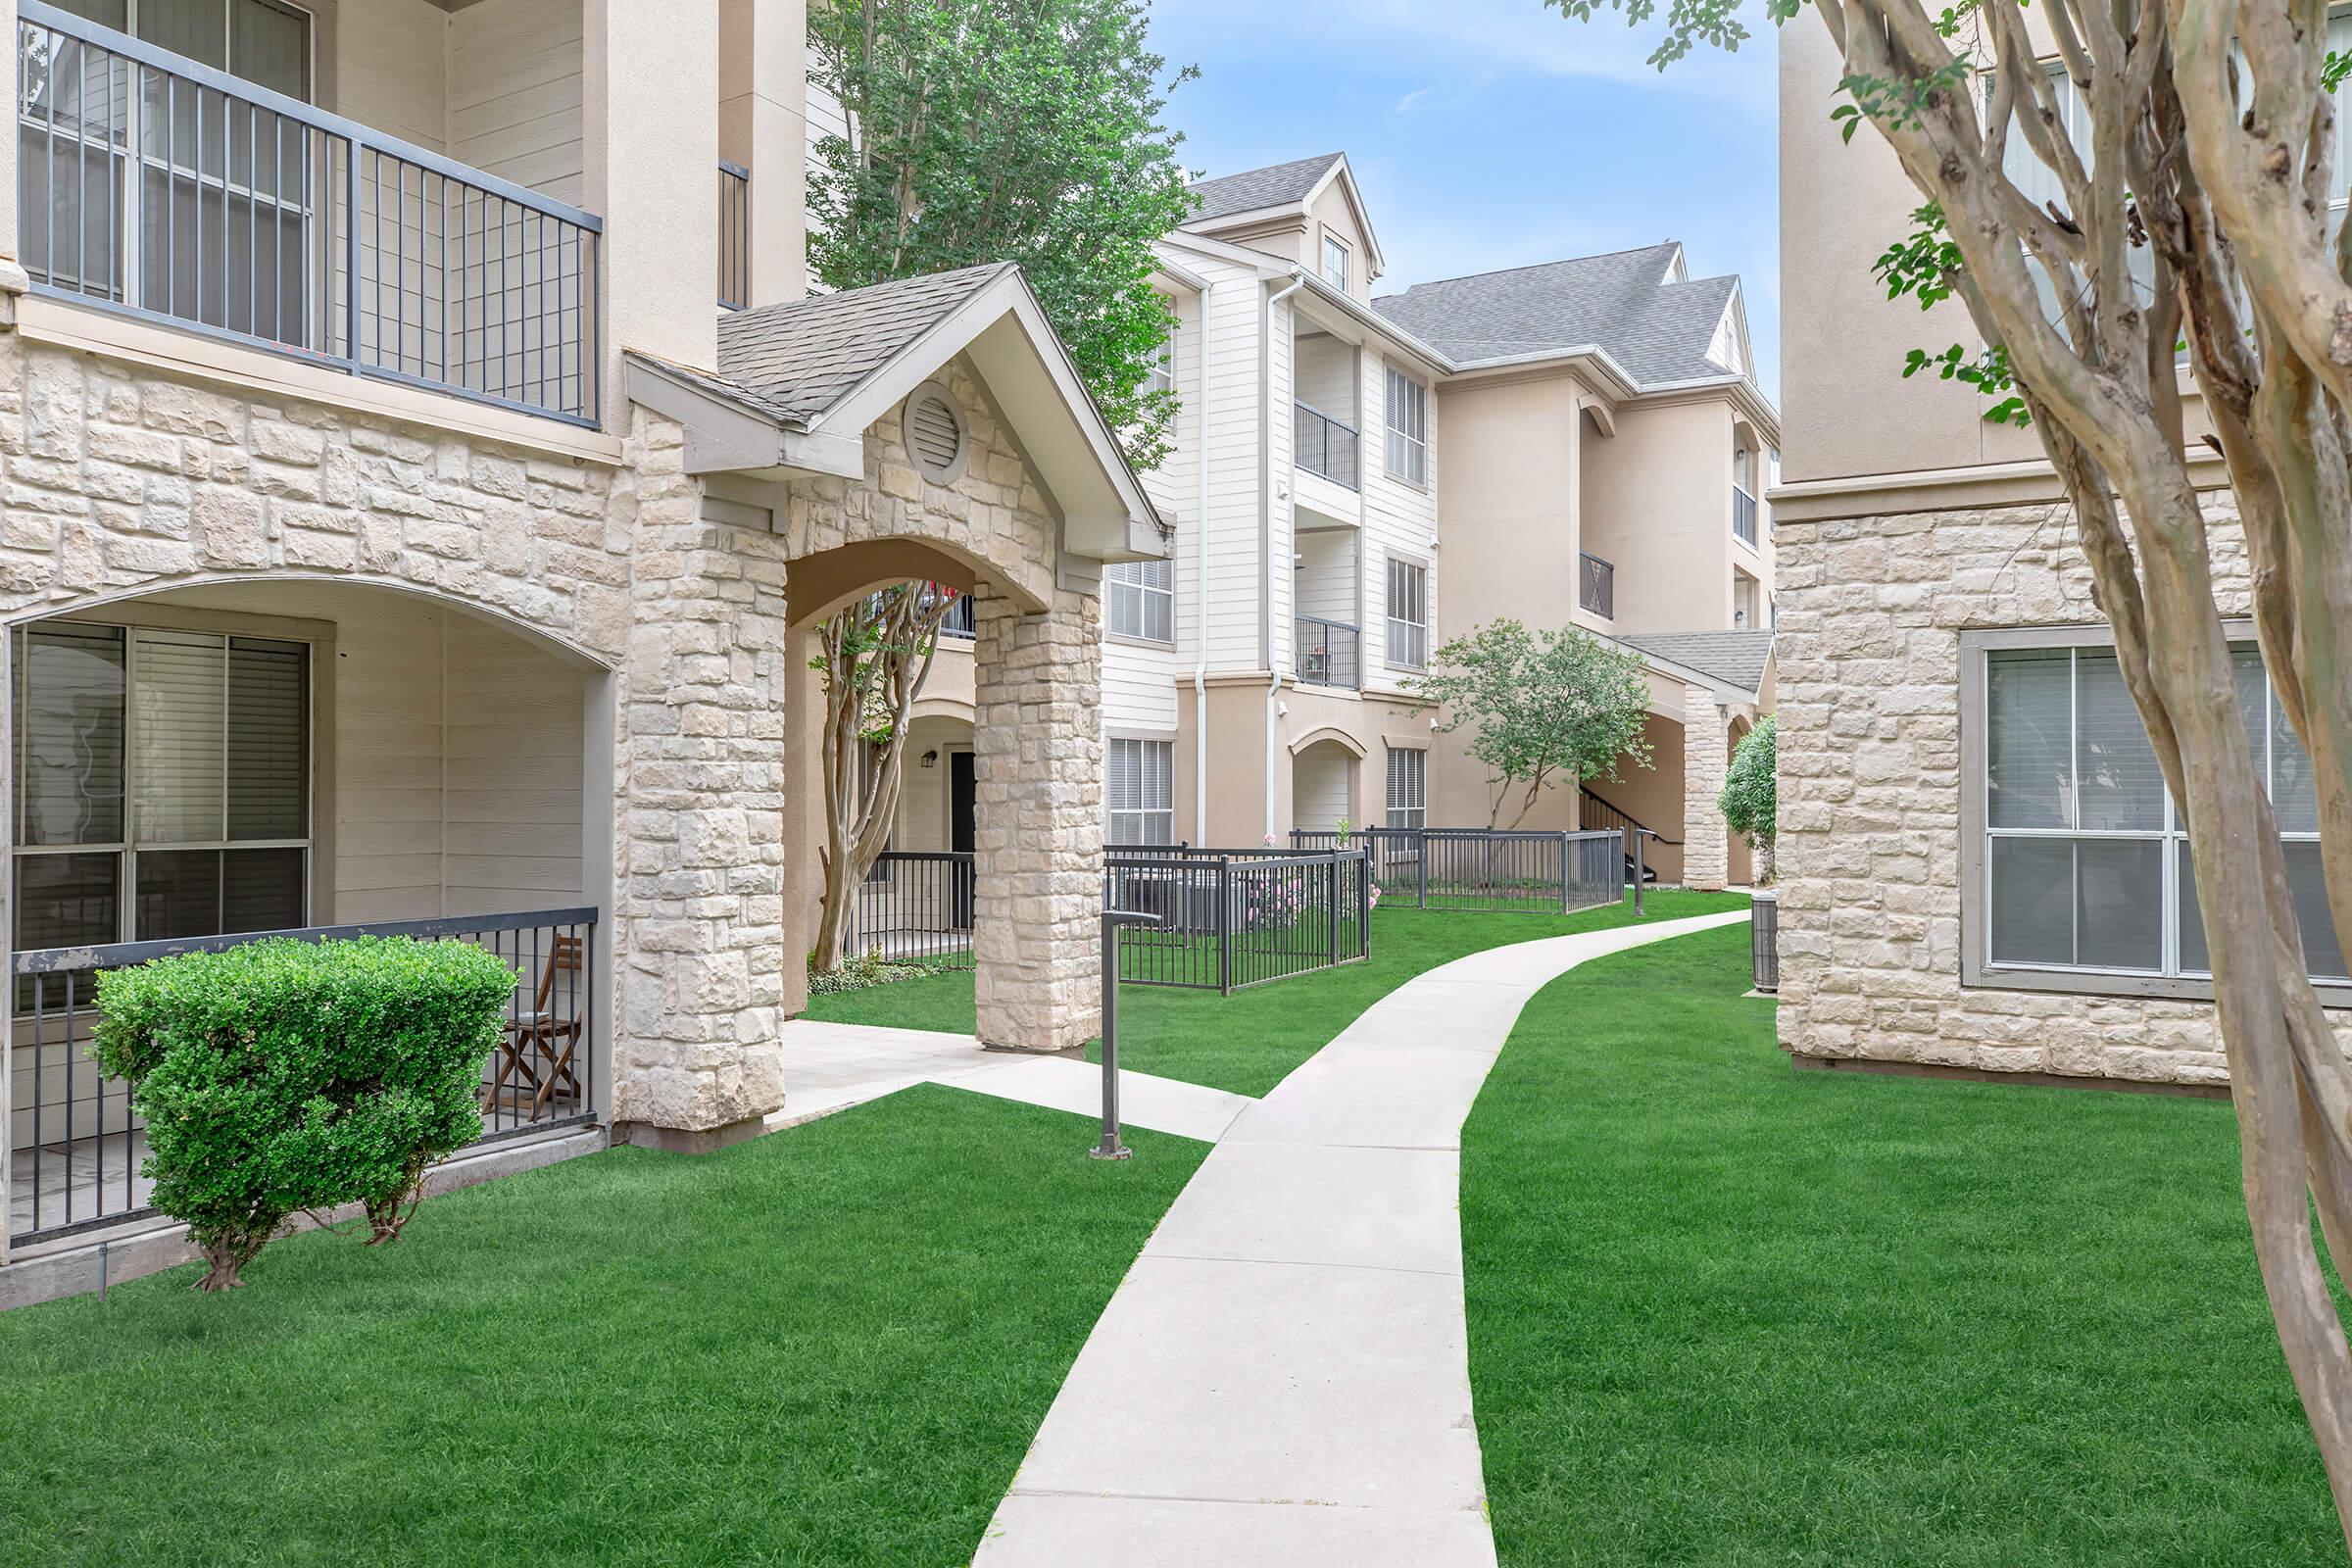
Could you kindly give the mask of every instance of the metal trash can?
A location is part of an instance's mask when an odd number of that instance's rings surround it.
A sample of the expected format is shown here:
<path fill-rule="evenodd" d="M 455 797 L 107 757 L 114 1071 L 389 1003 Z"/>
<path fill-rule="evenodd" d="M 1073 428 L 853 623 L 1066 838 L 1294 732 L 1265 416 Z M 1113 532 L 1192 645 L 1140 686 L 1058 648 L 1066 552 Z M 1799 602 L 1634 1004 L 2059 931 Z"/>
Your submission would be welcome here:
<path fill-rule="evenodd" d="M 1778 934 L 1778 892 L 1763 890 L 1752 894 L 1751 916 L 1752 984 L 1758 992 L 1777 994 L 1779 973 L 1777 938 Z"/>

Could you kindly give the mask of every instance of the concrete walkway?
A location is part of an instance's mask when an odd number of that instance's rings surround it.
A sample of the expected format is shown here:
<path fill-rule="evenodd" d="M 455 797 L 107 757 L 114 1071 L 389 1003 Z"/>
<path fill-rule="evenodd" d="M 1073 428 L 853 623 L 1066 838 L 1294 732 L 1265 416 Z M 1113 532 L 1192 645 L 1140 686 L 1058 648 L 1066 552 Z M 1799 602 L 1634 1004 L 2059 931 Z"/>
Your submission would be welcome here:
<path fill-rule="evenodd" d="M 1072 1058 L 1028 1056 L 984 1051 L 970 1035 L 796 1019 L 783 1024 L 779 1037 L 785 1052 L 786 1104 L 766 1123 L 770 1131 L 809 1121 L 920 1083 L 936 1083 L 1004 1099 L 1093 1116 L 1101 1113 L 1101 1068 Z M 1122 1072 L 1120 1092 L 1123 1124 L 1213 1142 L 1222 1136 L 1244 1108 L 1256 1102 L 1246 1096 L 1133 1072 Z"/>
<path fill-rule="evenodd" d="M 1169 1210 L 1082 1349 L 976 1556 L 974 1568 L 1058 1568 L 1101 1561 L 1128 1568 L 1491 1568 L 1494 1563 L 1467 1369 L 1457 1186 L 1460 1126 L 1522 1006 L 1545 983 L 1583 961 L 1637 946 L 1749 919 L 1740 910 L 1494 948 L 1429 971 L 1379 1002 L 1261 1102 L 1249 1102 Z"/>

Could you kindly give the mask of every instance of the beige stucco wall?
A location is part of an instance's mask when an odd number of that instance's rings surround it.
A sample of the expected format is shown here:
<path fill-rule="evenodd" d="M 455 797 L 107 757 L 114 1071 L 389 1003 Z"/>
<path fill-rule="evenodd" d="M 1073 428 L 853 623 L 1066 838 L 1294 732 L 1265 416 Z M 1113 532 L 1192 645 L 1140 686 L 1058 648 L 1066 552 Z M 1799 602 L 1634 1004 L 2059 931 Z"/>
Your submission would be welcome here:
<path fill-rule="evenodd" d="M 2228 1080 L 2210 1004 L 1961 985 L 1961 634 L 1964 629 L 2096 622 L 2087 572 L 2064 508 L 2038 506 L 1783 523 L 1779 732 L 1782 992 L 1778 1022 L 1783 1048 L 1803 1056 L 2214 1085 Z M 2210 502 L 2222 609 L 2234 615 L 2248 611 L 2244 558 L 2229 500 Z M 2352 1012 L 2334 1014 L 2339 1035 L 2352 1047 Z"/>
<path fill-rule="evenodd" d="M 1608 627 L 1621 634 L 1730 629 L 1733 622 L 1733 566 L 1736 560 L 1770 588 L 1769 539 L 1760 532 L 1760 550 L 1752 551 L 1732 537 L 1732 505 L 1735 416 L 1728 399 L 1620 406 L 1614 437 L 1586 441 L 1582 476 L 1584 548 L 1615 564 L 1615 615 Z"/>
<path fill-rule="evenodd" d="M 1557 371 L 1537 377 L 1441 382 L 1438 441 L 1445 483 L 1438 504 L 1446 569 L 1441 580 L 1440 624 L 1456 636 L 1495 619 L 1513 616 L 1532 626 L 1559 625 L 1573 618 L 1578 597 L 1580 461 L 1588 427 L 1579 413 L 1584 390 L 1574 376 Z"/>

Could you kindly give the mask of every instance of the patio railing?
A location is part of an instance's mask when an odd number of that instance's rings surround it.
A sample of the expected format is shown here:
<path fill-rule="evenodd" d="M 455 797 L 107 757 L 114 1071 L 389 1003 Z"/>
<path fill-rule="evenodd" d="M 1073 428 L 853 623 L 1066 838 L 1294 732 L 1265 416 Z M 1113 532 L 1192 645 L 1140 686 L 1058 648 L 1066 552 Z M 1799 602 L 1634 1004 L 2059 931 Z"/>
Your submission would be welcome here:
<path fill-rule="evenodd" d="M 883 852 L 855 893 L 845 953 L 854 958 L 875 954 L 885 960 L 957 970 L 973 969 L 972 929 L 975 877 L 972 852 Z"/>
<path fill-rule="evenodd" d="M 40 2 L 20 0 L 18 69 L 20 256 L 37 291 L 224 338 L 365 376 L 406 383 L 591 427 L 598 422 L 598 219 L 566 204 Z"/>
<path fill-rule="evenodd" d="M 1360 844 L 1384 902 L 1407 898 L 1423 909 L 1565 912 L 1622 902 L 1624 890 L 1622 834 L 1612 831 L 1576 832 L 1381 827 L 1354 830 L 1346 843 Z M 1324 830 L 1293 830 L 1292 841 L 1299 849 L 1327 850 L 1343 846 L 1342 834 Z"/>
<path fill-rule="evenodd" d="M 1298 466 L 1352 490 L 1359 487 L 1359 439 L 1357 430 L 1302 402 L 1295 404 L 1295 459 Z"/>
<path fill-rule="evenodd" d="M 1366 958 L 1370 954 L 1371 886 L 1365 858 L 1358 853 L 1200 849 L 1180 845 L 1116 847 L 1105 856 L 1105 906 L 1152 913 L 1157 923 L 1121 927 L 1117 936 L 1120 982 L 1218 990 L 1222 993 Z"/>
<path fill-rule="evenodd" d="M 513 965 L 517 981 L 500 1045 L 485 1064 L 481 1100 L 486 1140 L 594 1122 L 599 1112 L 594 1052 L 595 938 L 598 915 L 593 906 L 531 911 L 22 952 L 12 956 L 9 1235 L 12 1246 L 38 1242 L 146 1215 L 151 1185 L 138 1174 L 146 1152 L 142 1126 L 123 1081 L 105 1077 L 89 1054 L 95 1017 L 93 981 L 97 973 L 181 953 L 226 950 L 270 936 L 318 941 L 366 935 L 454 938 L 481 945 Z"/>
<path fill-rule="evenodd" d="M 1295 663 L 1297 676 L 1300 683 L 1352 690 L 1359 687 L 1359 630 L 1353 625 L 1300 613 L 1295 617 Z"/>

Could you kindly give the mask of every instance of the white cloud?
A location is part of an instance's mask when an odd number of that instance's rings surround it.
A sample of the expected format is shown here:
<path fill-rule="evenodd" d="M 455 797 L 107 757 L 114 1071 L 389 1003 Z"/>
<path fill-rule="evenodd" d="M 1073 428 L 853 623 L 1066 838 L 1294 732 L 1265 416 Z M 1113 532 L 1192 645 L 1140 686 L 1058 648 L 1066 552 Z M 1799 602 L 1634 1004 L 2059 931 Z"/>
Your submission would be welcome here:
<path fill-rule="evenodd" d="M 1435 91 L 1435 87 L 1425 86 L 1408 92 L 1401 96 L 1394 106 L 1392 113 L 1398 115 L 1409 114 L 1427 100 Z"/>

